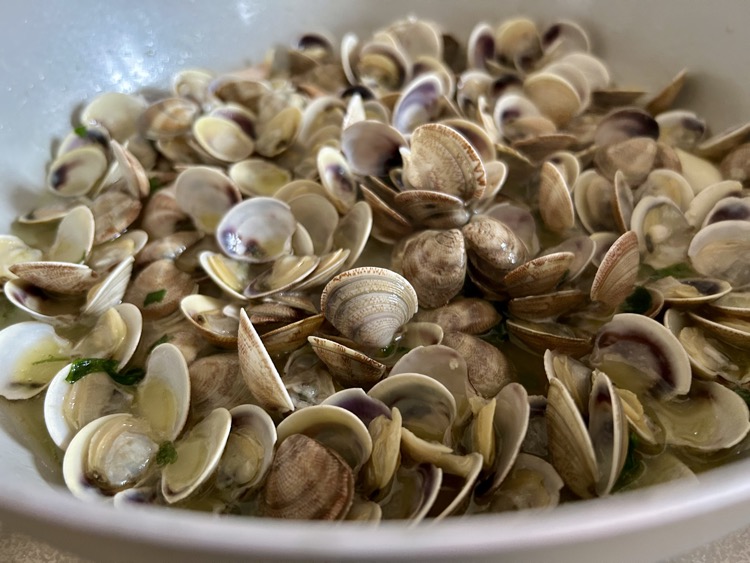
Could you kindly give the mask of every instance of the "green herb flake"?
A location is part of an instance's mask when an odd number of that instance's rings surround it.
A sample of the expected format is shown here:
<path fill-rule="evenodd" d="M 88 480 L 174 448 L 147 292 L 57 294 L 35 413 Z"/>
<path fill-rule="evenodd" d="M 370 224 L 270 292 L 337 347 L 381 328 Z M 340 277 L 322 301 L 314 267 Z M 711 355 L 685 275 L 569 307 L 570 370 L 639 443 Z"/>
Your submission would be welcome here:
<path fill-rule="evenodd" d="M 170 338 L 168 334 L 164 334 L 150 346 L 146 354 L 150 354 L 153 350 L 153 349 L 162 344 L 165 343 L 169 342 Z"/>
<path fill-rule="evenodd" d="M 167 289 L 161 289 L 147 294 L 144 300 L 143 306 L 146 307 L 154 303 L 160 303 L 164 298 L 167 292 Z"/>
<path fill-rule="evenodd" d="M 132 367 L 123 371 L 107 374 L 117 383 L 126 386 L 134 385 L 141 381 L 145 376 L 145 370 L 137 367 Z"/>
<path fill-rule="evenodd" d="M 649 291 L 642 286 L 638 286 L 634 290 L 625 300 L 619 310 L 624 313 L 630 313 L 645 314 L 653 306 L 653 300 Z"/>
<path fill-rule="evenodd" d="M 632 482 L 639 474 L 642 470 L 643 465 L 641 455 L 637 450 L 641 440 L 635 432 L 630 432 L 627 453 L 622 469 L 613 490 L 616 490 Z"/>
<path fill-rule="evenodd" d="M 117 368 L 118 362 L 112 359 L 92 358 L 83 358 L 74 361 L 65 380 L 70 383 L 75 383 L 83 377 L 91 373 L 104 372 L 111 376 L 117 373 Z"/>
<path fill-rule="evenodd" d="M 156 455 L 156 461 L 157 465 L 161 467 L 172 464 L 177 460 L 177 451 L 172 441 L 166 441 L 161 443 L 158 451 Z"/>
<path fill-rule="evenodd" d="M 74 128 L 74 132 L 78 137 L 85 138 L 87 137 L 88 131 L 86 127 L 84 126 L 78 126 Z"/>
<path fill-rule="evenodd" d="M 750 390 L 740 387 L 734 387 L 733 389 L 735 393 L 737 393 L 745 402 L 749 407 L 750 405 Z"/>
<path fill-rule="evenodd" d="M 117 371 L 118 363 L 115 359 L 92 358 L 82 358 L 73 362 L 66 378 L 67 382 L 73 384 L 85 376 L 91 373 L 104 372 L 114 381 L 119 384 L 128 386 L 133 385 L 141 381 L 145 376 L 145 371 L 141 368 L 129 368 L 123 371 Z"/>
<path fill-rule="evenodd" d="M 150 179 L 149 177 L 149 183 L 150 193 L 153 193 L 152 194 L 157 191 L 164 187 L 163 183 L 159 178 L 155 177 L 151 177 Z"/>
<path fill-rule="evenodd" d="M 39 365 L 48 363 L 67 362 L 71 359 L 68 357 L 56 357 L 51 355 L 39 360 L 32 362 L 31 366 L 32 365 Z"/>
<path fill-rule="evenodd" d="M 667 267 L 655 270 L 654 274 L 650 277 L 654 279 L 659 279 L 669 277 L 673 277 L 677 279 L 693 277 L 697 274 L 688 263 L 679 263 Z"/>

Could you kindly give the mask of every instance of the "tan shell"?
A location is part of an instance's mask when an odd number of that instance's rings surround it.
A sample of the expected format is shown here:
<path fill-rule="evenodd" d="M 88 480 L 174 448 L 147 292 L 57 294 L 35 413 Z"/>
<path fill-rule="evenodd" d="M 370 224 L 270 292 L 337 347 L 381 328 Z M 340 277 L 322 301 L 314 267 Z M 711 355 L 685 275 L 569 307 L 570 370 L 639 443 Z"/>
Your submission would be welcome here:
<path fill-rule="evenodd" d="M 135 278 L 129 286 L 125 294 L 125 300 L 137 306 L 141 311 L 145 319 L 162 318 L 176 311 L 180 305 L 183 298 L 196 292 L 198 286 L 189 275 L 177 269 L 171 260 L 158 260 L 145 267 Z"/>
<path fill-rule="evenodd" d="M 471 390 L 480 396 L 489 399 L 495 397 L 502 388 L 514 379 L 514 367 L 503 352 L 496 347 L 474 336 L 456 332 L 449 332 L 444 335 L 442 344 L 455 350 L 465 359 L 467 367 L 467 380 Z"/>
<path fill-rule="evenodd" d="M 237 344 L 237 332 L 239 328 L 239 322 L 237 318 L 225 314 L 224 308 L 228 304 L 224 301 L 203 295 L 193 294 L 183 298 L 180 303 L 180 308 L 183 314 L 201 333 L 204 337 L 212 343 L 223 348 L 234 348 Z"/>
<path fill-rule="evenodd" d="M 418 126 L 413 132 L 411 138 L 411 152 L 408 161 L 404 167 L 406 181 L 414 188 L 421 190 L 432 190 L 459 197 L 466 202 L 481 198 L 486 185 L 486 174 L 480 157 L 468 141 L 456 131 L 448 126 L 436 123 Z"/>
<path fill-rule="evenodd" d="M 540 173 L 539 196 L 539 209 L 542 219 L 547 227 L 555 232 L 563 232 L 573 227 L 575 223 L 575 215 L 572 197 L 566 181 L 559 169 L 549 162 L 544 162 Z"/>
<path fill-rule="evenodd" d="M 260 337 L 250 321 L 246 312 L 243 308 L 240 312 L 240 323 L 238 335 L 238 350 L 242 375 L 256 402 L 266 410 L 283 412 L 294 410 L 294 406 L 290 397 L 273 362 L 265 348 Z"/>
<path fill-rule="evenodd" d="M 339 520 L 344 518 L 352 505 L 354 493 L 354 478 L 351 468 L 334 452 L 313 439 L 301 434 L 294 434 L 282 442 L 279 446 L 268 473 L 262 499 L 262 511 L 264 515 L 273 518 L 323 520 Z"/>
<path fill-rule="evenodd" d="M 456 331 L 470 334 L 481 334 L 488 331 L 502 320 L 501 316 L 490 302 L 480 298 L 460 298 L 449 304 L 433 310 L 421 310 L 415 316 L 414 321 L 437 323 L 446 332 Z"/>
<path fill-rule="evenodd" d="M 326 286 L 321 295 L 321 310 L 325 316 L 342 334 L 363 345 L 378 348 L 384 348 L 392 342 L 397 330 L 414 316 L 417 310 L 418 298 L 411 284 L 403 277 L 389 270 L 372 267 L 364 267 L 349 270 L 333 278 Z"/>
<path fill-rule="evenodd" d="M 636 233 L 629 230 L 615 241 L 605 255 L 598 269 L 591 288 L 590 296 L 593 301 L 600 301 L 614 307 L 618 305 L 632 293 L 638 273 L 639 259 L 638 243 Z"/>
<path fill-rule="evenodd" d="M 308 317 L 271 331 L 265 333 L 261 335 L 261 339 L 269 354 L 275 354 L 293 351 L 302 346 L 307 342 L 307 338 L 317 331 L 324 321 L 323 314 Z"/>
<path fill-rule="evenodd" d="M 503 280 L 504 289 L 513 297 L 543 293 L 550 291 L 559 285 L 568 273 L 576 256 L 571 252 L 556 252 L 533 259 L 519 266 L 507 274 Z"/>
<path fill-rule="evenodd" d="M 367 389 L 379 381 L 385 372 L 387 366 L 361 353 L 331 340 L 309 335 L 308 339 L 314 352 L 329 369 L 335 381 L 344 388 L 357 387 Z"/>
<path fill-rule="evenodd" d="M 401 268 L 404 276 L 412 285 L 423 307 L 434 308 L 445 305 L 460 292 L 463 287 L 466 270 L 467 257 L 462 233 L 455 228 L 448 231 L 422 231 L 408 240 L 404 249 Z"/>

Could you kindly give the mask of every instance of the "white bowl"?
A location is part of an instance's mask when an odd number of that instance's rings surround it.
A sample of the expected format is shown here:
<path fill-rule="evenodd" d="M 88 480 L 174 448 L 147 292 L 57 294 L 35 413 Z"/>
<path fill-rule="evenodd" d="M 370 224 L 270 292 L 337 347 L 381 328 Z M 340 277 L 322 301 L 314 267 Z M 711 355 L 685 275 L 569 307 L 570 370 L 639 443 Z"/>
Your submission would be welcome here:
<path fill-rule="evenodd" d="M 146 86 L 164 87 L 174 71 L 189 65 L 228 71 L 258 57 L 274 42 L 290 42 L 300 31 L 325 28 L 340 36 L 346 29 L 365 33 L 408 13 L 436 19 L 465 37 L 474 22 L 484 19 L 494 22 L 523 12 L 545 24 L 561 18 L 575 19 L 591 31 L 596 51 L 609 62 L 618 83 L 655 88 L 686 66 L 693 77 L 682 101 L 707 117 L 715 131 L 750 116 L 750 37 L 744 27 L 748 14 L 745 0 L 701 2 L 635 0 L 603 2 L 580 0 L 431 1 L 423 0 L 276 1 L 242 0 L 223 2 L 163 0 L 158 2 L 78 0 L 74 2 L 29 0 L 4 6 L 0 26 L 0 174 L 5 205 L 0 206 L 0 223 L 5 229 L 18 209 L 25 209 L 41 190 L 51 139 L 69 129 L 71 112 L 78 104 L 105 90 L 134 91 Z M 605 499 L 576 503 L 545 513 L 524 513 L 460 519 L 409 529 L 395 523 L 372 527 L 214 517 L 210 515 L 148 508 L 130 513 L 76 501 L 58 484 L 47 481 L 44 459 L 29 450 L 28 428 L 10 410 L 0 408 L 0 519 L 4 524 L 99 561 L 173 561 L 277 559 L 421 560 L 584 561 L 647 561 L 682 552 L 750 523 L 750 459 L 702 475 L 700 487 L 664 486 Z"/>

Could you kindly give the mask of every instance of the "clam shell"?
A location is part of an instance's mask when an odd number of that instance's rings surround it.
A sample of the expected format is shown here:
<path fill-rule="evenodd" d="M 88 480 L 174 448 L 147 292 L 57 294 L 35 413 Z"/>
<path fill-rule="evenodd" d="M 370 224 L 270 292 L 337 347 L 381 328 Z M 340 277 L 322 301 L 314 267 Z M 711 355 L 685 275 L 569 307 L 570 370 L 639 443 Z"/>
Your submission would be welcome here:
<path fill-rule="evenodd" d="M 190 363 L 188 370 L 190 378 L 190 412 L 191 418 L 201 419 L 208 415 L 214 409 L 219 407 L 230 408 L 247 403 L 252 399 L 249 390 L 240 374 L 239 358 L 235 352 L 206 355 Z"/>
<path fill-rule="evenodd" d="M 614 316 L 610 322 L 602 326 L 595 337 L 594 346 L 589 364 L 603 371 L 620 387 L 639 393 L 649 392 L 665 400 L 688 393 L 691 383 L 691 372 L 688 356 L 676 337 L 660 323 L 645 316 L 627 313 L 622 313 Z"/>
<path fill-rule="evenodd" d="M 56 334 L 54 328 L 44 323 L 33 321 L 27 321 L 8 326 L 0 332 L 0 344 L 6 344 L 0 348 L 4 356 L 3 363 L 5 367 L 0 385 L 0 395 L 10 400 L 29 399 L 45 389 L 62 365 L 68 362 L 71 347 L 69 342 Z"/>
<path fill-rule="evenodd" d="M 381 401 L 391 408 L 398 408 L 402 416 L 403 422 L 403 427 L 412 431 L 419 437 L 428 440 L 443 442 L 456 416 L 457 411 L 455 399 L 448 389 L 436 379 L 416 373 L 401 373 L 382 380 L 369 390 L 368 395 Z"/>
<path fill-rule="evenodd" d="M 88 290 L 95 285 L 99 278 L 98 274 L 85 265 L 53 261 L 29 261 L 11 265 L 8 271 L 21 280 L 49 292 L 64 295 L 78 295 Z"/>
<path fill-rule="evenodd" d="M 598 478 L 597 460 L 592 442 L 583 420 L 573 400 L 564 385 L 554 377 L 550 382 L 547 400 L 546 415 L 550 453 L 553 465 L 567 486 L 577 495 L 582 498 L 590 498 L 596 495 L 596 485 Z"/>
<path fill-rule="evenodd" d="M 161 484 L 161 492 L 167 503 L 172 504 L 186 498 L 205 482 L 214 471 L 219 463 L 225 448 L 230 431 L 232 418 L 229 412 L 223 408 L 217 408 L 204 419 L 194 426 L 188 433 L 175 443 L 177 458 L 175 462 L 167 465 L 162 471 Z"/>
<path fill-rule="evenodd" d="M 364 346 L 383 348 L 391 343 L 398 329 L 412 318 L 417 310 L 418 298 L 410 283 L 403 277 L 389 270 L 373 267 L 354 268 L 333 278 L 325 287 L 321 295 L 321 310 L 325 316 L 342 334 Z"/>
<path fill-rule="evenodd" d="M 345 128 L 341 135 L 341 148 L 351 168 L 352 172 L 364 176 L 368 175 L 383 176 L 387 175 L 391 168 L 401 164 L 401 158 L 400 149 L 407 146 L 407 142 L 398 130 L 386 124 L 371 120 L 365 120 L 353 124 Z"/>
<path fill-rule="evenodd" d="M 640 264 L 636 233 L 632 231 L 628 231 L 617 239 L 608 250 L 599 266 L 591 288 L 590 296 L 593 301 L 600 301 L 614 308 L 631 294 L 638 274 L 638 268 Z"/>
<path fill-rule="evenodd" d="M 146 319 L 162 318 L 177 311 L 183 298 L 196 292 L 198 287 L 190 275 L 178 270 L 172 261 L 163 259 L 153 262 L 140 271 L 125 292 L 124 300 L 138 307 Z"/>
<path fill-rule="evenodd" d="M 464 285 L 467 258 L 463 235 L 457 228 L 446 231 L 423 231 L 410 238 L 406 244 L 402 261 L 403 276 L 412 284 L 422 306 L 429 308 L 435 308 L 445 305 L 460 292 Z"/>
<path fill-rule="evenodd" d="M 81 429 L 72 439 L 63 457 L 62 472 L 65 483 L 74 496 L 88 502 L 101 502 L 115 493 L 135 486 L 146 476 L 151 466 L 151 459 L 157 452 L 158 446 L 147 434 L 147 426 L 131 414 L 119 413 L 101 417 L 91 422 Z"/>
<path fill-rule="evenodd" d="M 431 190 L 459 197 L 467 202 L 481 198 L 486 186 L 486 175 L 483 163 L 476 151 L 464 137 L 452 128 L 438 123 L 431 123 L 416 127 L 411 136 L 411 151 L 409 159 L 404 168 L 407 182 L 414 188 L 420 190 Z"/>
<path fill-rule="evenodd" d="M 344 518 L 352 505 L 354 493 L 354 480 L 351 468 L 334 452 L 313 439 L 301 434 L 294 434 L 280 444 L 274 457 L 267 477 L 262 500 L 262 514 L 273 518 L 321 520 L 339 520 Z"/>
<path fill-rule="evenodd" d="M 290 397 L 273 362 L 265 348 L 257 332 L 250 321 L 246 312 L 243 308 L 240 312 L 240 323 L 238 335 L 238 348 L 242 375 L 255 400 L 259 405 L 268 410 L 282 412 L 294 410 L 294 406 Z"/>
<path fill-rule="evenodd" d="M 456 332 L 446 332 L 442 344 L 457 351 L 465 359 L 467 370 L 467 376 L 464 380 L 468 385 L 470 390 L 480 396 L 489 399 L 495 397 L 501 389 L 514 379 L 514 367 L 503 352 L 494 346 L 474 336 Z"/>
<path fill-rule="evenodd" d="M 183 429 L 188 415 L 190 400 L 190 377 L 185 359 L 177 347 L 169 343 L 157 345 L 150 354 L 146 368 L 146 375 L 136 388 L 136 392 L 134 409 L 137 415 L 148 422 L 154 439 L 174 441 Z"/>
<path fill-rule="evenodd" d="M 229 118 L 209 115 L 204 115 L 195 120 L 192 125 L 193 136 L 201 149 L 205 150 L 209 155 L 223 162 L 238 162 L 249 157 L 256 148 L 252 138 L 244 131 L 242 127 Z"/>
<path fill-rule="evenodd" d="M 321 404 L 297 410 L 282 421 L 277 427 L 278 439 L 279 444 L 295 435 L 302 434 L 316 440 L 324 446 L 337 453 L 352 469 L 355 475 L 369 458 L 372 451 L 372 439 L 364 423 L 353 413 L 343 408 L 329 404 Z"/>
<path fill-rule="evenodd" d="M 46 256 L 47 260 L 59 262 L 79 263 L 86 261 L 92 249 L 94 239 L 95 227 L 94 217 L 90 209 L 85 206 L 77 206 L 69 211 L 63 218 L 58 227 L 55 239 Z"/>
<path fill-rule="evenodd" d="M 318 330 L 324 321 L 323 315 L 314 315 L 265 333 L 261 335 L 261 339 L 269 354 L 276 354 L 286 352 L 290 352 L 304 345 L 309 337 Z"/>
<path fill-rule="evenodd" d="M 481 334 L 488 331 L 502 320 L 501 316 L 490 302 L 480 298 L 460 298 L 442 307 L 432 310 L 421 310 L 415 316 L 414 321 L 429 322 L 437 324 L 446 332 L 456 331 L 471 334 Z"/>
<path fill-rule="evenodd" d="M 213 233 L 225 214 L 242 200 L 240 191 L 231 179 L 221 172 L 215 169 L 203 166 L 186 168 L 178 175 L 174 185 L 176 201 L 181 210 L 191 218 L 196 228 L 204 232 Z"/>
<path fill-rule="evenodd" d="M 386 369 L 385 365 L 355 350 L 333 341 L 309 335 L 308 340 L 312 346 L 314 352 L 329 369 L 335 381 L 344 388 L 358 387 L 363 388 L 369 388 L 380 380 Z"/>
<path fill-rule="evenodd" d="M 296 221 L 289 206 L 281 201 L 272 198 L 256 197 L 239 203 L 226 213 L 216 229 L 216 238 L 223 252 L 233 258 L 253 263 L 272 261 L 290 251 L 291 239 L 296 227 Z"/>
<path fill-rule="evenodd" d="M 702 275 L 726 280 L 735 288 L 741 288 L 750 284 L 750 274 L 745 266 L 750 236 L 750 222 L 745 221 L 729 220 L 712 224 L 700 230 L 693 238 L 688 248 L 687 254 L 694 269 Z"/>
<path fill-rule="evenodd" d="M 260 484 L 269 470 L 273 459 L 274 448 L 277 438 L 276 429 L 272 419 L 264 410 L 254 405 L 243 404 L 231 409 L 231 428 L 223 454 L 217 468 L 216 481 L 218 487 L 223 489 L 234 488 L 233 495 L 241 495 Z"/>
<path fill-rule="evenodd" d="M 239 320 L 225 314 L 224 309 L 227 303 L 221 300 L 203 295 L 195 294 L 184 297 L 180 302 L 180 309 L 187 320 L 197 328 L 205 338 L 215 345 L 225 348 L 234 348 L 237 344 L 237 334 L 239 327 Z"/>

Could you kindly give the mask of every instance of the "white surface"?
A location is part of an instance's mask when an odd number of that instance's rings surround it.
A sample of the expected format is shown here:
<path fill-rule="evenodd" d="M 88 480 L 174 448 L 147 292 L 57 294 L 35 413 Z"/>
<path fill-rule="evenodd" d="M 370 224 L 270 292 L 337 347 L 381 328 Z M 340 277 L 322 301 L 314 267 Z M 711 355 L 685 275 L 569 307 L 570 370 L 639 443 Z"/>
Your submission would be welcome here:
<path fill-rule="evenodd" d="M 464 35 L 477 19 L 496 21 L 522 11 L 546 23 L 562 17 L 573 18 L 592 30 L 596 50 L 612 63 L 616 79 L 623 84 L 656 87 L 687 65 L 694 73 L 684 100 L 704 112 L 716 129 L 750 116 L 750 37 L 743 28 L 748 14 L 745 0 L 704 2 L 632 0 L 628 2 L 577 0 L 441 1 L 412 0 L 286 1 L 273 4 L 249 0 L 229 2 L 141 1 L 78 1 L 30 1 L 4 6 L 0 26 L 0 177 L 8 204 L 0 210 L 0 224 L 5 223 L 41 189 L 51 136 L 66 131 L 75 105 L 108 88 L 129 91 L 148 85 L 165 86 L 172 71 L 187 65 L 228 70 L 259 56 L 272 40 L 289 41 L 301 30 L 326 28 L 337 34 L 352 28 L 364 32 L 408 13 L 432 17 Z M 566 561 L 599 560 L 605 552 L 609 561 L 655 560 L 702 544 L 750 523 L 750 462 L 743 462 L 705 476 L 700 487 L 689 489 L 668 487 L 564 507 L 551 513 L 460 519 L 410 530 L 392 525 L 370 528 L 230 519 L 222 521 L 206 515 L 147 510 L 135 513 L 115 512 L 108 507 L 83 504 L 38 477 L 41 464 L 30 455 L 7 413 L 0 413 L 0 451 L 0 521 L 96 560 L 185 561 L 282 557 L 346 557 L 361 560 L 390 557 L 466 560 L 469 553 L 479 560 L 528 561 Z"/>

